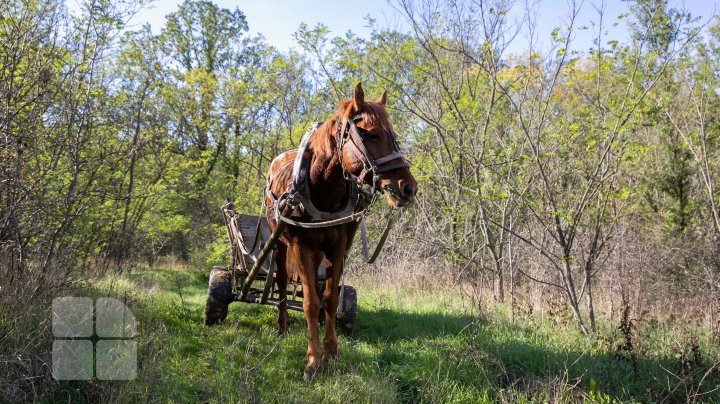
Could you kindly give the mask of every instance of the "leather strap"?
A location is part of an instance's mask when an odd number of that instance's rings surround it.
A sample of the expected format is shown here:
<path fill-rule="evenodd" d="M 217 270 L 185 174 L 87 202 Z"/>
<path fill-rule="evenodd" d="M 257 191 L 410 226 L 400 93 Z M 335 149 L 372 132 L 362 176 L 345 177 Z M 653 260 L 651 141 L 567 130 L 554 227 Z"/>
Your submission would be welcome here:
<path fill-rule="evenodd" d="M 378 165 L 378 166 L 395 159 L 402 158 L 404 159 L 404 155 L 401 151 L 397 151 L 380 158 L 375 160 L 375 164 Z"/>

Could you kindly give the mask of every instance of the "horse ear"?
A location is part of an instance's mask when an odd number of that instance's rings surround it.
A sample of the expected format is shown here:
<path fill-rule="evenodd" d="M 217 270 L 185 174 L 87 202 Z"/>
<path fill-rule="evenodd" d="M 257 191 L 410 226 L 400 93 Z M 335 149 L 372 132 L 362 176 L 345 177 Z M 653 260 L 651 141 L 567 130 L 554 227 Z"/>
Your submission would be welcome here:
<path fill-rule="evenodd" d="M 362 88 L 361 82 L 358 82 L 354 88 L 354 96 L 353 101 L 355 109 L 355 112 L 360 111 L 362 104 L 364 101 L 364 92 Z"/>
<path fill-rule="evenodd" d="M 384 106 L 386 104 L 387 96 L 387 92 L 388 91 L 384 90 L 380 97 L 379 97 L 375 102 Z"/>

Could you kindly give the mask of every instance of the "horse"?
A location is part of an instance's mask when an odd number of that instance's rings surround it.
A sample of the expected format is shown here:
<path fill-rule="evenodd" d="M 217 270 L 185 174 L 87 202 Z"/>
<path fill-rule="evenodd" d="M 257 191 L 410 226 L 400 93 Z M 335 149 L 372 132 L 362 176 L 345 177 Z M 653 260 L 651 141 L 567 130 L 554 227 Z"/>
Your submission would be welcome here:
<path fill-rule="evenodd" d="M 281 219 L 278 214 L 278 201 L 292 189 L 305 196 L 300 206 L 294 209 L 290 217 L 296 222 L 329 221 L 349 213 L 357 213 L 369 204 L 358 202 L 363 194 L 385 194 L 390 205 L 396 209 L 414 205 L 417 185 L 400 150 L 385 107 L 387 96 L 386 90 L 374 101 L 365 100 L 361 82 L 354 87 L 353 98 L 340 101 L 334 117 L 318 125 L 306 134 L 300 149 L 286 152 L 274 158 L 269 167 L 265 192 L 266 214 L 270 228 L 273 232 Z M 338 356 L 335 316 L 339 299 L 339 284 L 346 255 L 359 224 L 357 219 L 323 228 L 310 228 L 288 225 L 283 230 L 277 245 L 276 256 L 277 269 L 276 280 L 280 295 L 278 332 L 281 336 L 288 329 L 287 292 L 288 276 L 299 274 L 303 293 L 303 308 L 308 330 L 308 344 L 304 379 L 311 379 L 322 371 L 322 353 L 319 340 L 319 297 L 316 289 L 319 265 L 326 257 L 326 278 L 322 301 L 325 327 L 324 344 L 325 358 L 333 360 Z"/>

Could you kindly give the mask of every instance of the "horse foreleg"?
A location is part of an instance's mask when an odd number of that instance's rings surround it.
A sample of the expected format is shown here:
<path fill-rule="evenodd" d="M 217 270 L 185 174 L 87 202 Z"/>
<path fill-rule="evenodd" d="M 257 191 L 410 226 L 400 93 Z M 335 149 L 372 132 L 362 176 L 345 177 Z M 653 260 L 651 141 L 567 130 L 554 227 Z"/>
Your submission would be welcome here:
<path fill-rule="evenodd" d="M 344 259 L 344 248 L 343 250 L 334 252 L 329 260 L 330 264 L 326 269 L 327 275 L 323 297 L 323 306 L 325 314 L 325 328 L 324 349 L 326 357 L 330 359 L 335 359 L 338 354 L 338 345 L 336 333 L 336 313 L 339 299 L 338 292 L 339 281 Z"/>
<path fill-rule="evenodd" d="M 320 349 L 319 334 L 319 327 L 318 318 L 320 306 L 316 288 L 317 286 L 317 268 L 323 255 L 319 252 L 303 251 L 296 242 L 293 246 L 293 255 L 298 258 L 297 263 L 298 265 L 297 269 L 301 279 L 303 295 L 303 309 L 307 323 L 308 335 L 307 365 L 304 371 L 304 378 L 307 380 L 311 379 L 322 371 L 322 353 Z"/>
<path fill-rule="evenodd" d="M 279 303 L 278 307 L 279 311 L 278 324 L 278 335 L 283 335 L 288 329 L 289 317 L 287 307 L 287 287 L 289 272 L 293 267 L 294 263 L 287 260 L 287 247 L 281 242 L 277 244 L 276 261 L 277 268 L 276 273 L 276 279 L 279 295 Z"/>

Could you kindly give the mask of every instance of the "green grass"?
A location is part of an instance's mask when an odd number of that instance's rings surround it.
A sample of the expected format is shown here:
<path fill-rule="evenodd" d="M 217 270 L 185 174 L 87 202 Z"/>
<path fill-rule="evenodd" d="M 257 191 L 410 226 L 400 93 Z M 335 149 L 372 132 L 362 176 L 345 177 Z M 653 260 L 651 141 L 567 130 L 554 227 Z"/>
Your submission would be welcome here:
<path fill-rule="evenodd" d="M 130 382 L 64 383 L 55 397 L 59 399 L 89 397 L 76 392 L 94 388 L 102 399 L 125 402 L 151 401 L 200 402 L 352 402 L 514 402 L 581 401 L 598 402 L 635 401 L 685 401 L 699 384 L 702 393 L 720 384 L 717 368 L 703 380 L 703 370 L 718 362 L 717 348 L 703 345 L 704 362 L 689 370 L 684 380 L 676 376 L 680 353 L 664 340 L 672 330 L 638 329 L 637 334 L 647 333 L 635 349 L 635 358 L 617 349 L 623 337 L 611 325 L 592 338 L 583 338 L 570 324 L 550 325 L 528 316 L 511 325 L 501 305 L 478 315 L 467 301 L 450 292 L 424 292 L 373 283 L 368 279 L 356 282 L 359 310 L 355 335 L 351 338 L 340 336 L 340 359 L 325 365 L 325 372 L 309 384 L 302 379 L 306 346 L 306 328 L 302 313 L 291 312 L 290 330 L 282 339 L 276 336 L 277 311 L 274 307 L 233 303 L 227 321 L 216 327 L 201 326 L 208 274 L 180 269 L 143 269 L 120 278 L 94 283 L 95 293 L 126 299 L 138 320 L 139 378 Z M 719 401 L 717 392 L 698 397 L 703 402 Z"/>

